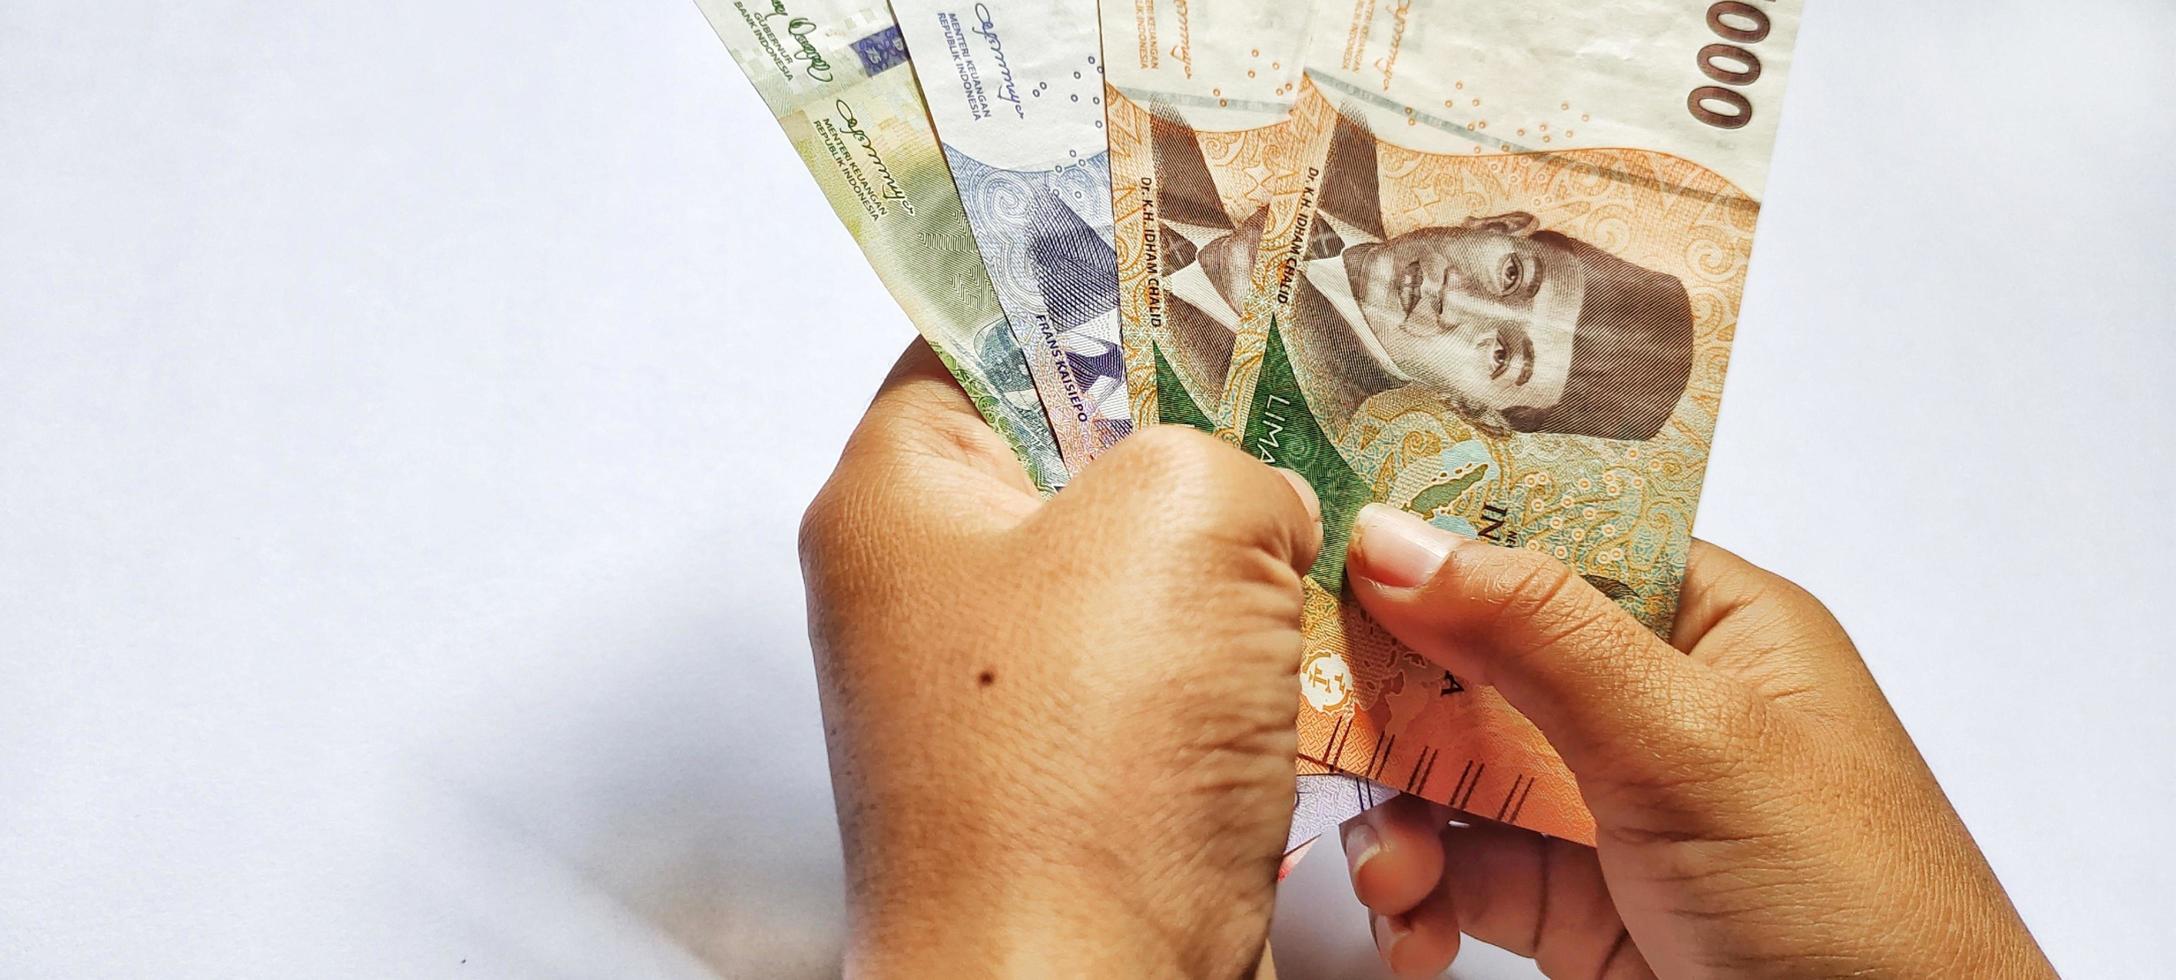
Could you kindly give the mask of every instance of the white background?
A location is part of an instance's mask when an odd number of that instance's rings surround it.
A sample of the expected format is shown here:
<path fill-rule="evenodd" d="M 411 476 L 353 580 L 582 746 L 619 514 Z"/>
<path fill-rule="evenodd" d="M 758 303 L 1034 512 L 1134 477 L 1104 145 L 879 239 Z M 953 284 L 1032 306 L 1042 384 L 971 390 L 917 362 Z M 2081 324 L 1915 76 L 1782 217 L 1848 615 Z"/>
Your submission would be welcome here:
<path fill-rule="evenodd" d="M 839 943 L 838 859 L 792 545 L 796 517 L 908 330 L 691 3 L 425 0 L 77 4 L 5 0 L 0 16 L 0 968 L 7 977 L 821 976 Z M 1815 6 L 1804 28 L 1699 531 L 1808 584 L 1843 618 L 2055 961 L 2078 978 L 2159 972 L 2175 952 L 2169 555 L 2176 333 L 2174 12 L 2163 0 L 2095 5 L 1840 0 Z M 1329 851 L 1303 866 L 1279 913 L 1279 956 L 1288 977 L 1366 975 L 1365 927 Z M 1460 964 L 1465 977 L 1518 975 L 1482 950 Z"/>

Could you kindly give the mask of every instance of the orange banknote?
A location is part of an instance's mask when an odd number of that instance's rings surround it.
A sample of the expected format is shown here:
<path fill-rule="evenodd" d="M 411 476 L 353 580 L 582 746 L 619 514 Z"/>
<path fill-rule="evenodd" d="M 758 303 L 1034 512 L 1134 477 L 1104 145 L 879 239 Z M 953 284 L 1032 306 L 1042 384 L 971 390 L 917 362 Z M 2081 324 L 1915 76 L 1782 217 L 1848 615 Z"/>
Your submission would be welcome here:
<path fill-rule="evenodd" d="M 1267 4 L 1244 0 L 1201 0 L 1180 4 L 1139 1 L 1101 5 L 1118 263 L 1120 318 L 1132 415 L 1137 425 L 1171 422 L 1212 430 L 1231 421 L 1222 400 L 1234 340 L 1252 291 L 1253 254 L 1227 262 L 1228 252 L 1203 252 L 1201 245 L 1233 236 L 1258 239 L 1263 223 L 1254 220 L 1278 188 L 1293 181 L 1292 143 L 1281 135 L 1296 99 L 1312 8 L 1307 4 Z"/>
<path fill-rule="evenodd" d="M 1672 622 L 1740 304 L 1799 4 L 1641 0 L 1605 5 L 1552 0 L 1513 5 L 1469 0 L 1335 0 L 1318 7 L 1306 78 L 1290 129 L 1302 182 L 1267 209 L 1258 258 L 1260 316 L 1243 325 L 1224 396 L 1242 406 L 1241 445 L 1266 460 L 1305 473 L 1323 498 L 1329 543 L 1307 582 L 1306 642 L 1299 721 L 1303 761 L 1352 773 L 1489 818 L 1588 842 L 1594 829 L 1570 775 L 1539 733 L 1491 690 L 1471 687 L 1405 649 L 1342 597 L 1344 547 L 1356 510 L 1372 500 L 1400 506 L 1454 532 L 1557 557 L 1658 633 Z"/>

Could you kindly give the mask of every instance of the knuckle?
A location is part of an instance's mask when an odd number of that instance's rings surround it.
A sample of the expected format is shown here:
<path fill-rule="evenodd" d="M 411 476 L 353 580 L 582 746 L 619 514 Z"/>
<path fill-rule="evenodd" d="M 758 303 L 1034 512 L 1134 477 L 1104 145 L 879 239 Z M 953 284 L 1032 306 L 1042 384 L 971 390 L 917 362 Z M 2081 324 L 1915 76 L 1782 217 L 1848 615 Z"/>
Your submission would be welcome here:
<path fill-rule="evenodd" d="M 877 457 L 911 453 L 957 456 L 971 440 L 962 430 L 954 414 L 932 404 L 918 385 L 911 384 L 898 390 L 887 392 L 877 408 L 866 417 L 849 442 L 848 451 L 851 455 Z"/>
<path fill-rule="evenodd" d="M 1779 760 L 1800 754 L 1798 750 L 1785 747 L 1791 740 L 1764 703 L 1745 693 L 1698 686 L 1661 693 L 1668 727 L 1656 735 L 1670 743 L 1650 746 L 1649 756 L 1659 762 L 1651 784 L 1675 795 L 1736 800 L 1749 796 L 1743 790 L 1766 781 Z"/>
<path fill-rule="evenodd" d="M 893 480 L 891 461 L 850 454 L 811 500 L 803 512 L 797 531 L 797 548 L 805 572 L 813 573 L 862 561 L 875 548 L 892 536 L 868 534 L 868 528 L 900 525 L 903 516 L 898 511 L 898 501 L 886 492 Z"/>
<path fill-rule="evenodd" d="M 1114 472 L 1109 475 L 1131 492 L 1145 492 L 1154 496 L 1159 523 L 1174 530 L 1254 541 L 1271 529 L 1274 508 L 1255 506 L 1262 500 L 1277 500 L 1270 493 L 1290 495 L 1290 489 L 1274 472 L 1211 435 L 1180 425 L 1153 426 L 1129 436 L 1108 458 Z"/>
<path fill-rule="evenodd" d="M 1726 697 L 1719 692 L 1701 688 L 1679 689 L 1672 697 L 1671 713 L 1676 717 L 1679 733 L 1694 751 L 1687 756 L 1710 765 L 1736 766 L 1758 757 L 1763 746 L 1769 741 L 1774 725 L 1757 699 L 1748 696 Z"/>
<path fill-rule="evenodd" d="M 1083 472 L 1078 484 L 1096 486 L 1098 493 L 1123 495 L 1137 505 L 1129 510 L 1153 511 L 1176 528 L 1192 527 L 1212 516 L 1224 499 L 1208 477 L 1210 467 L 1202 440 L 1209 438 L 1177 426 L 1156 426 L 1133 434 Z"/>
<path fill-rule="evenodd" d="M 1752 572 L 1724 617 L 1740 624 L 1753 636 L 1762 637 L 1765 644 L 1777 650 L 1814 650 L 1844 654 L 1843 662 L 1856 662 L 1857 657 L 1848 635 L 1837 618 L 1819 598 L 1791 581 L 1766 572 Z M 1825 655 L 1819 662 L 1830 663 Z"/>
<path fill-rule="evenodd" d="M 1838 619 L 1825 603 L 1811 592 L 1793 581 L 1778 575 L 1770 574 L 1768 587 L 1775 602 L 1789 613 L 1792 619 L 1809 625 L 1816 624 L 1831 628 L 1841 628 Z"/>
<path fill-rule="evenodd" d="M 1515 559 L 1507 564 L 1504 592 L 1504 605 L 1513 612 L 1531 615 L 1548 607 L 1569 589 L 1574 576 L 1569 566 L 1550 558 L 1527 551 L 1514 551 Z"/>
<path fill-rule="evenodd" d="M 1158 425 L 1136 432 L 1120 444 L 1119 454 L 1132 466 L 1163 475 L 1197 475 L 1215 468 L 1222 453 L 1229 451 L 1228 447 L 1212 436 L 1182 425 Z"/>
<path fill-rule="evenodd" d="M 1520 551 L 1512 553 L 1491 581 L 1484 584 L 1484 592 L 1493 594 L 1494 626 L 1521 625 L 1532 629 L 1540 643 L 1552 642 L 1585 626 L 1592 616 L 1590 611 L 1563 600 L 1574 588 L 1577 580 L 1570 567 L 1545 556 Z"/>
<path fill-rule="evenodd" d="M 1789 623 L 1840 629 L 1837 618 L 1818 597 L 1791 579 L 1706 542 L 1696 542 L 1702 551 L 1720 556 L 1724 559 L 1713 586 L 1721 593 L 1732 597 L 1729 607 L 1731 613 L 1760 613 L 1778 616 Z"/>
<path fill-rule="evenodd" d="M 823 486 L 804 509 L 797 531 L 797 550 L 804 564 L 821 560 L 834 551 L 842 528 L 846 522 L 844 492 L 840 487 L 838 480 L 834 479 Z"/>

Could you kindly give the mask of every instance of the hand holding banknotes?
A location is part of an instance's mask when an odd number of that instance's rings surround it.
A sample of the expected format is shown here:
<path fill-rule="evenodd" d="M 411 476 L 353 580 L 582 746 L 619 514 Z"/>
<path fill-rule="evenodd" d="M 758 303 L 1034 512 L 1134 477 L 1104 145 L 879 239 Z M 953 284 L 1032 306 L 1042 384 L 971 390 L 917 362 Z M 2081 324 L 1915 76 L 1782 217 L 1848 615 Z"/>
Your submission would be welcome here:
<path fill-rule="evenodd" d="M 884 386 L 803 523 L 802 557 L 848 877 L 849 971 L 884 976 L 1242 976 L 1262 956 L 1292 804 L 1302 575 L 1322 538 L 1314 496 L 1301 482 L 1199 432 L 1168 426 L 1132 435 L 1046 503 L 931 350 L 917 342 Z"/>
<path fill-rule="evenodd" d="M 1597 823 L 1596 849 L 1494 823 L 1452 824 L 1449 810 L 1406 796 L 1349 822 L 1344 838 L 1356 894 L 1371 909 L 1377 946 L 1397 974 L 1432 976 L 1450 964 L 1463 933 L 1533 958 L 1549 976 L 1627 977 L 1708 975 L 2042 977 L 2054 974 L 1841 627 L 1817 599 L 1785 580 L 1703 542 L 1694 546 L 1670 645 L 1664 643 L 1559 562 L 1530 552 L 1498 548 L 1448 534 L 1404 512 L 1376 505 L 1363 514 L 1348 570 L 1360 602 L 1376 620 L 1417 651 L 1463 677 L 1492 686 L 1540 728 L 1568 764 Z"/>
<path fill-rule="evenodd" d="M 1798 589 L 1692 537 L 1803 4 L 1728 0 L 1117 4 L 1070 0 L 697 0 L 886 286 L 925 339 L 895 370 L 806 519 L 801 547 L 848 874 L 854 968 L 907 975 L 1239 975 L 1259 964 L 1277 877 L 1338 823 L 1383 957 L 1401 975 L 1440 972 L 1466 934 L 1527 954 L 1553 975 L 2046 975 L 2046 962 L 1836 621 Z"/>
<path fill-rule="evenodd" d="M 1261 954 L 1291 802 L 1301 572 L 1311 564 L 1320 534 L 1314 496 L 1283 475 L 1201 434 L 1167 426 L 1134 435 L 1046 503 L 935 358 L 918 343 L 886 383 L 803 525 L 803 555 L 849 882 L 850 971 L 890 975 L 1244 976 Z M 1672 650 L 1558 562 L 1445 534 L 1391 509 L 1368 509 L 1350 556 L 1354 587 L 1371 614 L 1422 654 L 1499 691 L 1540 726 L 1569 763 L 1598 822 L 1600 850 L 1497 825 L 1445 828 L 1451 814 L 1406 797 L 1347 828 L 1357 894 L 1377 914 L 1377 942 L 1397 974 L 1431 975 L 1448 965 L 1462 932 L 1534 957 L 1550 975 L 1627 977 L 1716 973 L 2043 976 L 2051 971 L 1843 633 L 1814 598 L 1714 547 L 1696 548 Z"/>

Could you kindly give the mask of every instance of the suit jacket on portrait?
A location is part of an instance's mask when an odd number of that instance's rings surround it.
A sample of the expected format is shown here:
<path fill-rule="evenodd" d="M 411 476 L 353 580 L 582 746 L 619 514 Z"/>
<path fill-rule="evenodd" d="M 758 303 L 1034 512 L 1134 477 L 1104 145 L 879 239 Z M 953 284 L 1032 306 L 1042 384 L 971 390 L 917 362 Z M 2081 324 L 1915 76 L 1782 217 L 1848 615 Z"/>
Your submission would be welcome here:
<path fill-rule="evenodd" d="M 1223 311 L 1213 312 L 1180 294 L 1196 266 L 1232 312 L 1245 309 L 1252 268 L 1267 219 L 1266 208 L 1236 224 L 1224 210 L 1193 130 L 1159 116 L 1152 118 L 1152 139 L 1160 188 L 1158 219 L 1166 291 L 1165 318 L 1173 343 L 1165 356 L 1195 390 L 1221 392 L 1230 360 L 1236 323 Z M 1277 325 L 1312 410 L 1335 432 L 1341 432 L 1354 410 L 1371 395 L 1399 385 L 1360 344 L 1348 319 L 1301 274 L 1294 274 L 1292 315 Z M 1374 140 L 1364 129 L 1340 117 L 1320 185 L 1321 218 L 1315 220 L 1304 262 L 1334 260 L 1341 256 L 1349 239 L 1383 240 Z"/>

